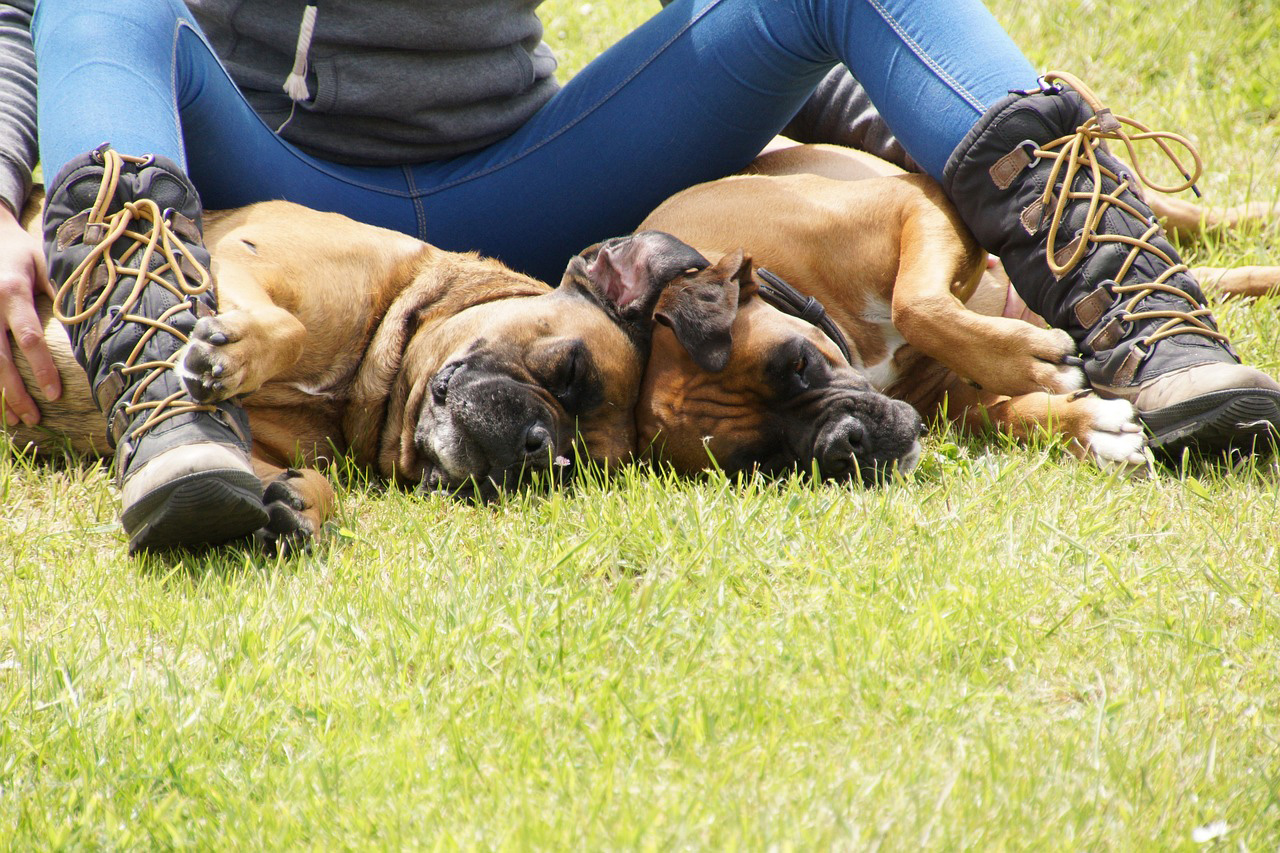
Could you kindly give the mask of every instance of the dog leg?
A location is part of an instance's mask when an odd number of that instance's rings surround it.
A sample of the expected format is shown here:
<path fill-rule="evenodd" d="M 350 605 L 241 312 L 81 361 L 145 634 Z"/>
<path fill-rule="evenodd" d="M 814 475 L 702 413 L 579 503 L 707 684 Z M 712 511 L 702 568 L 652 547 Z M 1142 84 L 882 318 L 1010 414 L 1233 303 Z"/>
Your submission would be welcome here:
<path fill-rule="evenodd" d="M 1135 471 L 1149 465 L 1144 449 L 1145 439 L 1132 404 L 1123 400 L 1102 398 L 1093 393 L 1053 394 L 1038 392 L 1010 397 L 981 393 L 956 382 L 949 391 L 947 404 L 950 421 L 964 430 L 979 433 L 993 429 L 1009 435 L 1021 442 L 1026 442 L 1037 434 L 1048 433 L 1065 437 L 1068 451 L 1079 459 L 1091 461 L 1103 468 L 1118 468 Z"/>
<path fill-rule="evenodd" d="M 252 462 L 265 490 L 263 500 L 270 519 L 267 525 L 255 534 L 255 538 L 269 550 L 276 552 L 304 549 L 317 539 L 325 522 L 331 517 L 335 501 L 335 493 L 327 478 L 315 469 L 283 468 L 256 457 Z"/>
<path fill-rule="evenodd" d="M 1183 239 L 1198 237 L 1208 229 L 1232 229 L 1244 226 L 1266 226 L 1280 220 L 1280 203 L 1256 202 L 1243 204 L 1221 209 L 1211 209 L 1180 199 L 1153 193 L 1148 201 L 1157 218 L 1162 221 L 1166 229 Z"/>
<path fill-rule="evenodd" d="M 938 208 L 924 207 L 906 217 L 902 232 L 900 265 L 892 296 L 892 322 L 908 342 L 978 386 L 993 393 L 1012 396 L 1041 392 L 1063 394 L 1083 388 L 1084 378 L 1078 366 L 1075 343 L 1065 331 L 1038 327 L 1018 319 L 977 313 L 963 304 L 973 293 L 986 268 L 984 256 L 974 254 L 957 236 L 956 225 L 938 215 Z"/>
<path fill-rule="evenodd" d="M 1206 291 L 1223 297 L 1256 298 L 1272 294 L 1280 293 L 1280 266 L 1246 266 L 1233 268 L 1201 267 L 1192 268 L 1191 273 Z"/>
<path fill-rule="evenodd" d="M 17 367 L 29 392 L 37 402 L 41 411 L 41 423 L 28 427 L 21 423 L 9 428 L 0 427 L 8 436 L 12 447 L 20 450 L 27 449 L 41 455 L 69 450 L 78 455 L 109 456 L 112 452 L 106 440 L 106 418 L 95 405 L 84 369 L 77 363 L 65 328 L 53 315 L 51 302 L 43 293 L 35 297 L 36 312 L 44 330 L 45 340 L 59 373 L 63 390 L 62 396 L 55 402 L 45 398 L 21 349 L 10 336 L 10 349 Z"/>
<path fill-rule="evenodd" d="M 221 288 L 229 296 L 226 307 L 217 315 L 199 320 L 179 360 L 184 384 L 191 395 L 199 402 L 210 403 L 255 391 L 267 381 L 293 366 L 300 359 L 307 334 L 305 326 L 291 313 L 276 305 L 251 272 L 236 265 L 223 263 L 216 268 Z"/>

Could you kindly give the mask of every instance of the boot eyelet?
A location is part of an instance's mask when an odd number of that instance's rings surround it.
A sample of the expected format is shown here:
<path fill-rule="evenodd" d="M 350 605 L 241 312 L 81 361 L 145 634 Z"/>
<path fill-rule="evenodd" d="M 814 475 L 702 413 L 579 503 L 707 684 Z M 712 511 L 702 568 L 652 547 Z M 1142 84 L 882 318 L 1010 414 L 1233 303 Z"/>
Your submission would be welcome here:
<path fill-rule="evenodd" d="M 1060 95 L 1062 92 L 1062 88 L 1059 84 L 1050 82 L 1043 76 L 1036 78 L 1040 93 L 1046 95 Z"/>
<path fill-rule="evenodd" d="M 109 306 L 105 319 L 108 320 L 102 328 L 99 339 L 105 338 L 116 331 L 122 324 L 122 319 L 123 313 L 120 306 Z"/>

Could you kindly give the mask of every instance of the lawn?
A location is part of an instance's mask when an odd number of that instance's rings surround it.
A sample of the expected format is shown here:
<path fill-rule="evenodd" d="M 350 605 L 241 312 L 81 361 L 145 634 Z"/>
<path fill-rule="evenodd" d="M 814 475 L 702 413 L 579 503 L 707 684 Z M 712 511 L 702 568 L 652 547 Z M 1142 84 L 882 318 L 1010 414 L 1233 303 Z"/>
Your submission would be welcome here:
<path fill-rule="evenodd" d="M 1078 463 L 1049 440 L 1026 449 L 934 430 L 916 476 L 875 490 L 786 481 L 682 481 L 641 468 L 483 507 L 383 488 L 355 471 L 338 472 L 339 525 L 312 553 L 275 560 L 237 549 L 188 558 L 126 559 L 112 479 L 100 464 L 0 456 L 0 835 L 12 848 L 504 848 L 1275 849 L 1280 842 L 1280 470 L 1274 462 L 1190 467 L 1131 482 Z M 1120 113 L 1195 139 L 1209 167 L 1202 185 L 1210 204 L 1276 199 L 1280 183 L 1280 10 L 1272 2 L 998 1 L 992 7 L 1039 67 L 1074 70 Z M 647 3 L 550 1 L 542 13 L 567 75 L 654 10 Z M 1280 302 L 1218 305 L 1217 314 L 1246 360 L 1280 373 Z M 1280 263 L 1280 236 L 1218 235 L 1184 248 L 1196 264 Z"/>

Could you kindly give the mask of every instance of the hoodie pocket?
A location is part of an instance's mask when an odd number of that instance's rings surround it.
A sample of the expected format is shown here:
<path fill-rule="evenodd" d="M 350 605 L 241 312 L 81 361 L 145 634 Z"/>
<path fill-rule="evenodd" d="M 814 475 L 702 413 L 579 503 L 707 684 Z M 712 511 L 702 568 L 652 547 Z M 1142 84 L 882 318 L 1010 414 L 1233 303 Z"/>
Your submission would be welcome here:
<path fill-rule="evenodd" d="M 495 99 L 511 98 L 526 92 L 543 76 L 535 73 L 549 62 L 555 68 L 549 50 L 533 58 L 522 45 L 516 44 L 489 50 L 435 53 L 376 51 L 317 57 L 312 64 L 316 77 L 316 94 L 309 108 L 316 112 L 409 121 L 421 113 L 456 109 Z"/>

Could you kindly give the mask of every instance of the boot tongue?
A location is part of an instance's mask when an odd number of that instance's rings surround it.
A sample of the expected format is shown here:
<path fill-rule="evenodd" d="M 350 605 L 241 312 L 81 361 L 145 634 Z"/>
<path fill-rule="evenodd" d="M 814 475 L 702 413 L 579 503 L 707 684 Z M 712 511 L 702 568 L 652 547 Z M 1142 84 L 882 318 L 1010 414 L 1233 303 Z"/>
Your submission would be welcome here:
<path fill-rule="evenodd" d="M 136 174 L 130 176 L 133 187 L 133 198 L 148 198 L 155 202 L 162 212 L 168 209 L 178 211 L 190 219 L 198 220 L 201 213 L 201 204 L 193 189 L 162 168 L 141 168 Z"/>

